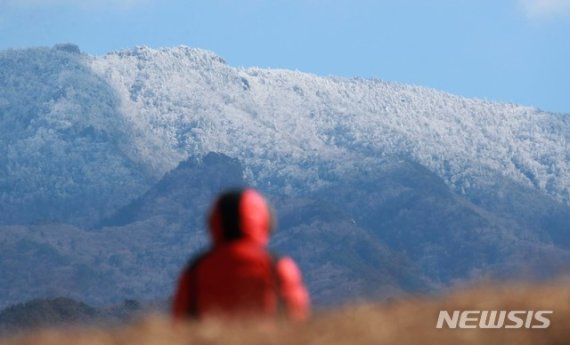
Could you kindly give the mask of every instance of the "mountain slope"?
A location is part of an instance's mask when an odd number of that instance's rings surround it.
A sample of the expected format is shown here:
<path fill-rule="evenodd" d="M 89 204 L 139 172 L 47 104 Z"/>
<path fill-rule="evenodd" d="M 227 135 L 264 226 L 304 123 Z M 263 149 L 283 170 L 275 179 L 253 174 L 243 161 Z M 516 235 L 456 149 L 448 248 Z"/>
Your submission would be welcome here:
<path fill-rule="evenodd" d="M 237 161 L 224 155 L 211 153 L 200 159 L 192 158 L 180 164 L 145 194 L 112 216 L 105 227 L 88 231 L 60 224 L 33 226 L 0 226 L 0 274 L 6 278 L 0 281 L 0 307 L 37 297 L 69 296 L 95 304 L 116 303 L 125 299 L 167 299 L 173 288 L 176 276 L 189 257 L 208 247 L 207 236 L 203 230 L 204 218 L 214 198 L 222 189 L 244 184 L 242 167 Z M 272 249 L 296 259 L 302 269 L 314 302 L 318 305 L 337 304 L 348 299 L 392 296 L 410 292 L 427 291 L 433 287 L 430 281 L 404 256 L 393 251 L 363 228 L 353 223 L 349 215 L 337 207 L 321 200 L 281 196 L 270 196 L 276 207 L 280 226 L 272 241 Z"/>
<path fill-rule="evenodd" d="M 569 209 L 551 201 L 548 205 L 543 199 L 539 204 L 552 206 L 550 211 L 540 210 L 522 198 L 518 202 L 509 202 L 516 208 L 524 204 L 527 211 L 526 217 L 519 217 L 516 210 L 489 211 L 475 204 L 465 197 L 455 193 L 436 175 L 417 163 L 406 161 L 390 161 L 372 174 L 342 181 L 329 189 L 325 189 L 318 193 L 321 198 L 342 206 L 359 224 L 384 242 L 393 250 L 408 257 L 422 272 L 435 281 L 447 285 L 457 280 L 476 279 L 483 277 L 508 278 L 531 278 L 552 276 L 570 268 L 570 253 L 561 238 L 568 235 L 568 223 L 561 223 L 561 218 L 570 219 Z M 524 190 L 528 199 L 541 200 L 544 196 L 534 190 Z M 547 222 L 549 226 L 541 226 L 529 220 Z M 503 192 L 510 198 L 514 198 L 509 188 Z"/>
<path fill-rule="evenodd" d="M 318 304 L 333 304 L 350 298 L 383 297 L 408 292 L 426 291 L 433 287 L 431 283 L 406 257 L 392 251 L 378 238 L 374 238 L 367 230 L 354 223 L 349 213 L 323 199 L 277 195 L 265 191 L 276 211 L 278 228 L 270 246 L 279 253 L 293 256 L 298 262 L 304 273 L 314 301 Z M 108 223 L 118 225 L 122 223 L 138 224 L 148 219 L 159 218 L 164 220 L 166 230 L 177 224 L 182 224 L 183 229 L 198 229 L 205 223 L 205 210 L 209 210 L 213 197 L 226 188 L 247 185 L 243 179 L 243 168 L 238 161 L 222 154 L 210 153 L 201 159 L 191 158 L 181 163 L 141 197 L 115 214 Z"/>
<path fill-rule="evenodd" d="M 153 179 L 145 167 L 132 160 L 126 150 L 130 134 L 118 109 L 121 102 L 112 88 L 90 70 L 86 63 L 87 57 L 81 54 L 71 46 L 59 46 L 52 49 L 8 50 L 0 53 L 0 224 L 26 224 L 50 221 L 64 221 L 79 224 L 89 224 L 106 215 L 131 199 Z"/>
<path fill-rule="evenodd" d="M 91 60 L 91 67 L 116 90 L 123 102 L 121 108 L 128 121 L 142 130 L 147 136 L 137 144 L 143 145 L 159 138 L 162 145 L 140 159 L 148 162 L 180 151 L 193 153 L 221 152 L 244 161 L 254 180 L 260 183 L 277 182 L 280 187 L 296 189 L 307 187 L 316 188 L 352 173 L 371 168 L 379 157 L 393 155 L 410 157 L 439 175 L 455 190 L 468 194 L 498 175 L 545 192 L 557 199 L 568 202 L 570 195 L 570 159 L 568 145 L 570 134 L 570 118 L 566 115 L 545 113 L 532 108 L 463 98 L 425 88 L 388 83 L 376 80 L 325 78 L 292 71 L 253 68 L 241 69 L 231 67 L 213 53 L 184 47 L 157 50 L 139 47 Z"/>
<path fill-rule="evenodd" d="M 275 235 L 275 249 L 297 256 L 317 301 L 324 304 L 348 298 L 382 296 L 419 291 L 489 274 L 501 277 L 551 276 L 570 267 L 570 148 L 570 117 L 526 107 L 463 98 L 424 88 L 370 80 L 320 77 L 293 71 L 231 67 L 213 53 L 186 47 L 155 49 L 139 47 L 97 57 L 85 56 L 74 45 L 0 52 L 0 264 L 0 290 L 6 303 L 65 293 L 90 303 L 164 295 L 187 257 L 207 245 L 203 224 L 210 202 L 219 190 L 234 185 L 253 185 L 269 196 L 283 216 L 281 230 Z"/>
<path fill-rule="evenodd" d="M 115 212 L 116 213 L 100 225 L 105 226 L 120 226 L 142 221 L 157 216 L 165 216 L 171 222 L 181 223 L 190 228 L 200 228 L 202 224 L 195 221 L 204 219 L 202 214 L 193 214 L 197 211 L 207 210 L 212 198 L 224 190 L 229 188 L 242 187 L 246 185 L 243 176 L 243 169 L 238 159 L 232 159 L 222 154 L 210 153 L 200 159 L 194 157 L 181 162 L 176 168 L 169 172 L 156 184 L 143 195 L 136 200 Z"/>
<path fill-rule="evenodd" d="M 293 71 L 231 67 L 213 53 L 186 47 L 159 49 L 138 47 L 97 57 L 82 55 L 72 46 L 51 48 L 0 51 L 0 141 L 0 211 L 3 224 L 58 221 L 93 224 L 146 191 L 163 175 L 188 157 L 220 152 L 243 162 L 247 181 L 261 187 L 296 195 L 333 185 L 341 180 L 376 170 L 383 161 L 402 158 L 419 163 L 438 175 L 454 190 L 490 210 L 500 197 L 497 186 L 506 182 L 514 188 L 530 188 L 566 205 L 570 202 L 570 115 L 547 113 L 531 108 L 464 98 L 424 88 L 372 80 L 320 77 Z"/>

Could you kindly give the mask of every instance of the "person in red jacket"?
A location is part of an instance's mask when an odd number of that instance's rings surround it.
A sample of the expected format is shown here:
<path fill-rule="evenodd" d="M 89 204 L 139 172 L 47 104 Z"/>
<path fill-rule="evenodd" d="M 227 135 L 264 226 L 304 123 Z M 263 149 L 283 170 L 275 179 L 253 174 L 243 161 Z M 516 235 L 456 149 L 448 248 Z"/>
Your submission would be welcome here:
<path fill-rule="evenodd" d="M 273 225 L 271 212 L 264 198 L 255 189 L 230 190 L 221 195 L 215 203 L 209 218 L 209 228 L 213 242 L 212 248 L 192 261 L 183 271 L 179 279 L 173 302 L 172 314 L 175 319 L 201 318 L 205 316 L 230 316 L 275 317 L 282 313 L 292 320 L 303 320 L 309 316 L 309 299 L 307 291 L 303 284 L 301 273 L 294 261 L 288 257 L 277 257 L 266 248 Z"/>

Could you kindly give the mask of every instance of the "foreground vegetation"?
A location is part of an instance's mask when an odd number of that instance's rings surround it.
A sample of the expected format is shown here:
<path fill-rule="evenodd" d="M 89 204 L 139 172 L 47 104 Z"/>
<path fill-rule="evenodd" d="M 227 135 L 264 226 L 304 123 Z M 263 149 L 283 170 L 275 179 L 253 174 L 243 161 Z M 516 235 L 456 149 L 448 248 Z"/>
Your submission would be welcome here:
<path fill-rule="evenodd" d="M 411 297 L 386 303 L 354 305 L 336 310 L 319 313 L 306 323 L 296 324 L 281 322 L 275 324 L 246 322 L 225 323 L 219 320 L 213 320 L 176 326 L 164 315 L 150 315 L 125 327 L 105 328 L 45 329 L 0 340 L 1 345 L 55 345 L 78 344 L 101 345 L 144 344 L 249 344 L 313 344 L 317 345 L 342 344 L 471 344 L 570 344 L 570 281 L 560 281 L 549 285 L 533 286 L 482 286 L 452 293 L 446 296 L 430 298 Z M 551 326 L 546 329 L 435 329 L 439 310 L 551 310 L 555 312 L 550 316 Z"/>

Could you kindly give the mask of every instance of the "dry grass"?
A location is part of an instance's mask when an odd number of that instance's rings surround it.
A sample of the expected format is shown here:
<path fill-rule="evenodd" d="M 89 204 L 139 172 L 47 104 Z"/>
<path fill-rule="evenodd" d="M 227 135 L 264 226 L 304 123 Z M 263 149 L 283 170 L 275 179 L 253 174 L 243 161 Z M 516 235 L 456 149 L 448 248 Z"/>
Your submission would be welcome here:
<path fill-rule="evenodd" d="M 316 315 L 310 321 L 298 324 L 282 323 L 275 324 L 246 322 L 229 324 L 214 320 L 174 327 L 168 319 L 162 316 L 149 316 L 138 322 L 120 329 L 90 329 L 44 330 L 9 339 L 0 340 L 3 345 L 56 345 L 79 344 L 83 345 L 164 344 L 180 345 L 243 344 L 251 345 L 294 344 L 320 345 L 339 344 L 484 344 L 570 344 L 570 282 L 559 282 L 544 286 L 525 286 L 479 287 L 457 292 L 441 298 L 411 298 L 386 304 L 372 304 L 349 307 Z M 442 310 L 553 310 L 550 329 L 503 329 L 487 330 L 435 329 L 437 315 Z"/>

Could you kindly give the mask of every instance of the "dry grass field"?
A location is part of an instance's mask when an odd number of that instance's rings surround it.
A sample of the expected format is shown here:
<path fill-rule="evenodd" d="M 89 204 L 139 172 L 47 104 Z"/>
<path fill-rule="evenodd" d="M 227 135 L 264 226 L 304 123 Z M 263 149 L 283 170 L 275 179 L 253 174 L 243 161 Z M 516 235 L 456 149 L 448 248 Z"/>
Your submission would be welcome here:
<path fill-rule="evenodd" d="M 39 330 L 32 333 L 1 340 L 0 344 L 13 345 L 124 345 L 128 344 L 181 345 L 203 345 L 224 344 L 255 345 L 302 344 L 315 345 L 350 344 L 419 344 L 423 345 L 468 344 L 515 344 L 519 345 L 536 344 L 570 344 L 570 281 L 561 281 L 547 285 L 525 286 L 481 286 L 459 291 L 440 297 L 411 297 L 386 303 L 355 305 L 316 314 L 310 321 L 295 324 L 286 322 L 268 323 L 241 322 L 227 323 L 214 320 L 175 326 L 165 316 L 151 315 L 129 325 L 118 328 L 96 328 Z M 553 310 L 553 314 L 549 316 L 552 325 L 546 329 L 435 329 L 439 310 Z"/>

